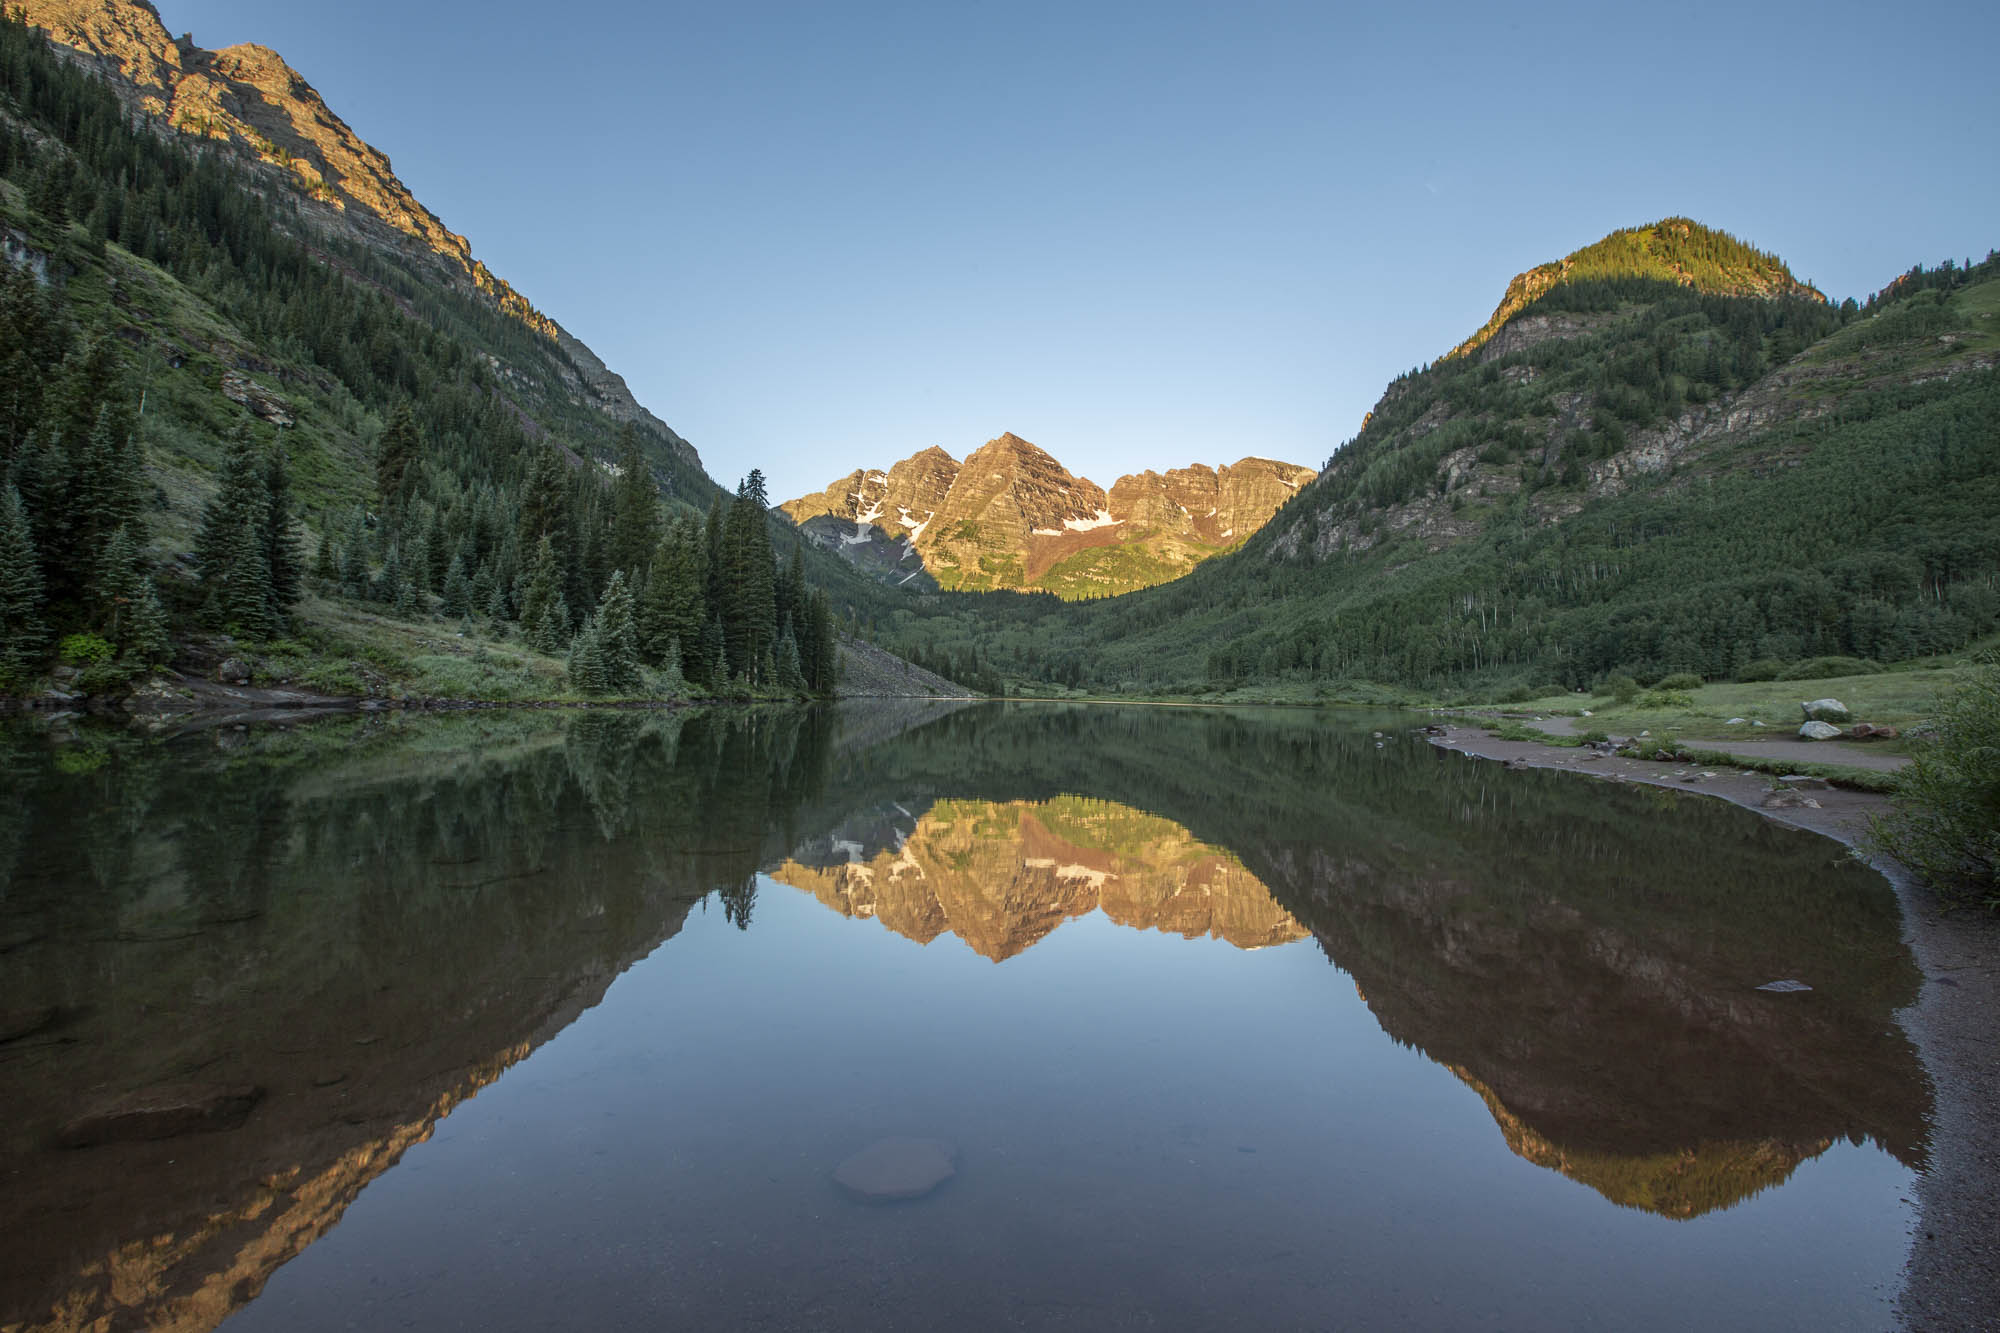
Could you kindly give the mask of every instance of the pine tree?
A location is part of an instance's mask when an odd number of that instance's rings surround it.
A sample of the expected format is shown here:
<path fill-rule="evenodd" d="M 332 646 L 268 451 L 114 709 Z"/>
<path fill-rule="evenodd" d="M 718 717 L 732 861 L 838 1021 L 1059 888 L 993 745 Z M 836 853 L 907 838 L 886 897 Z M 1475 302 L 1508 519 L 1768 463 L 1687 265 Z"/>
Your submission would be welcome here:
<path fill-rule="evenodd" d="M 130 536 L 128 528 L 121 526 L 99 554 L 92 580 L 92 599 L 95 605 L 94 622 L 104 630 L 105 637 L 114 644 L 125 646 L 129 634 L 131 616 L 139 598 L 144 580 L 138 551 Z"/>
<path fill-rule="evenodd" d="M 687 682 L 681 664 L 681 652 L 679 640 L 671 640 L 663 656 L 662 683 L 665 694 L 678 695 L 684 692 Z"/>
<path fill-rule="evenodd" d="M 209 616 L 220 626 L 254 638 L 269 637 L 278 627 L 266 553 L 268 544 L 264 526 L 269 514 L 269 494 L 263 468 L 254 445 L 240 435 L 225 463 L 220 490 L 205 511 L 203 525 L 196 540 L 196 561 L 208 596 Z"/>
<path fill-rule="evenodd" d="M 536 450 L 533 464 L 522 490 L 518 531 L 519 544 L 524 550 L 535 549 L 544 538 L 556 541 L 566 540 L 570 527 L 569 483 L 565 468 L 554 447 L 542 446 Z"/>
<path fill-rule="evenodd" d="M 705 617 L 706 553 L 700 527 L 691 519 L 678 524 L 662 538 L 652 561 L 651 573 L 637 611 L 641 653 L 646 661 L 665 666 L 669 646 L 698 644 Z M 692 664 L 676 662 L 683 669 Z"/>
<path fill-rule="evenodd" d="M 265 467 L 265 507 L 262 519 L 264 552 L 269 575 L 274 613 L 282 616 L 303 595 L 303 563 L 298 548 L 286 455 L 281 441 L 268 454 Z"/>
<path fill-rule="evenodd" d="M 168 618 L 150 578 L 141 581 L 139 595 L 133 608 L 125 650 L 128 656 L 148 666 L 163 666 L 171 659 L 171 646 L 168 630 Z"/>
<path fill-rule="evenodd" d="M 606 655 L 604 642 L 594 617 L 586 617 L 584 624 L 570 644 L 566 664 L 572 688 L 581 693 L 594 695 L 609 692 L 614 686 Z"/>
<path fill-rule="evenodd" d="M 570 618 L 567 600 L 558 592 L 543 617 L 527 629 L 530 645 L 539 651 L 552 656 L 563 651 L 570 637 L 567 628 Z"/>
<path fill-rule="evenodd" d="M 19 492 L 10 484 L 0 494 L 0 675 L 20 676 L 43 656 L 47 646 L 47 628 L 41 616 L 43 589 L 38 558 Z"/>
<path fill-rule="evenodd" d="M 350 525 L 345 543 L 341 553 L 340 582 L 343 593 L 351 597 L 362 597 L 366 595 L 371 575 L 367 551 L 367 534 L 363 512 L 357 508 Z"/>
<path fill-rule="evenodd" d="M 466 575 L 462 559 L 455 555 L 452 559 L 445 578 L 442 593 L 442 613 L 448 617 L 458 618 L 468 615 L 475 605 L 472 583 Z"/>
<path fill-rule="evenodd" d="M 209 587 L 209 614 L 215 623 L 233 634 L 254 640 L 273 638 L 278 628 L 272 617 L 268 574 L 259 531 L 254 524 L 247 523 L 228 528 L 221 539 L 219 573 L 211 577 L 205 570 L 204 583 Z"/>
<path fill-rule="evenodd" d="M 520 621 L 533 644 L 545 651 L 555 651 L 544 645 L 566 643 L 571 638 L 567 603 L 562 592 L 562 573 L 551 539 L 544 535 L 537 543 L 535 556 L 526 587 L 520 596 Z"/>
<path fill-rule="evenodd" d="M 640 681 L 640 657 L 631 596 L 622 570 L 612 574 L 592 622 L 597 633 L 606 689 L 628 691 L 636 688 Z"/>
<path fill-rule="evenodd" d="M 385 515 L 398 509 L 414 480 L 410 472 L 421 450 L 421 440 L 413 409 L 407 399 L 397 399 L 376 449 L 376 480 Z"/>
<path fill-rule="evenodd" d="M 748 491 L 746 481 L 745 490 L 731 506 L 723 531 L 723 569 L 719 587 L 719 608 L 730 670 L 756 678 L 776 634 L 774 576 L 765 511 Z"/>
<path fill-rule="evenodd" d="M 314 556 L 313 577 L 323 591 L 332 591 L 339 585 L 342 561 L 339 550 L 329 533 L 322 533 Z"/>
<path fill-rule="evenodd" d="M 774 653 L 776 683 L 782 688 L 791 691 L 803 691 L 806 686 L 799 651 L 791 627 L 788 623 L 780 633 Z"/>
<path fill-rule="evenodd" d="M 628 422 L 621 429 L 619 441 L 618 475 L 613 486 L 610 547 L 610 567 L 626 571 L 629 581 L 637 581 L 645 572 L 660 538 L 657 492 L 645 462 L 636 428 Z"/>

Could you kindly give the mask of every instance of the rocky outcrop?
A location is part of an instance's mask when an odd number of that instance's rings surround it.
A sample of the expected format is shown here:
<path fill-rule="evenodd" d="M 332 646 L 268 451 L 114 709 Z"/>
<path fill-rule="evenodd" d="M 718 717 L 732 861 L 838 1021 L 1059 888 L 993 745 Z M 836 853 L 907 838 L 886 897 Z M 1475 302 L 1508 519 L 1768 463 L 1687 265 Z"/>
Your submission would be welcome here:
<path fill-rule="evenodd" d="M 1305 932 L 1233 855 L 1198 841 L 1178 824 L 1115 803 L 1064 796 L 1050 802 L 942 800 L 919 817 L 897 808 L 821 838 L 769 873 L 773 879 L 807 892 L 844 916 L 875 919 L 896 933 L 925 944 L 949 932 L 995 963 L 1016 956 L 1069 920 L 1099 909 L 1117 924 L 1197 938 L 1210 936 L 1248 950 L 1302 938 Z"/>
<path fill-rule="evenodd" d="M 947 589 L 1040 589 L 1071 598 L 1119 593 L 1177 578 L 1200 561 L 1237 544 L 1260 527 L 1316 473 L 1305 467 L 1254 457 L 1215 469 L 1203 465 L 1123 476 L 1107 492 L 1088 479 L 1076 476 L 1040 447 L 1007 432 L 971 454 L 962 465 L 940 448 L 927 449 L 885 471 L 855 471 L 822 491 L 779 506 L 812 539 L 891 582 L 906 583 L 922 570 Z"/>

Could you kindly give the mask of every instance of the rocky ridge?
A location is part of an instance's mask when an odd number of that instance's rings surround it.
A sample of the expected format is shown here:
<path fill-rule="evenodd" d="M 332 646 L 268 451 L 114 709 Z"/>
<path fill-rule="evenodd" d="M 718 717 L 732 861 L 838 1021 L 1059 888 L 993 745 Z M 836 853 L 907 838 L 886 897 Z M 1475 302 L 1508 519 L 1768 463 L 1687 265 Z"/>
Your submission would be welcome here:
<path fill-rule="evenodd" d="M 186 35 L 172 37 L 150 0 L 27 0 L 9 7 L 46 32 L 53 44 L 105 75 L 128 106 L 167 128 L 239 157 L 261 183 L 295 201 L 303 225 L 349 237 L 377 251 L 393 252 L 539 333 L 546 364 L 536 368 L 557 380 L 572 400 L 593 407 L 616 421 L 639 423 L 698 467 L 694 449 L 635 400 L 624 381 L 583 344 L 475 257 L 466 238 L 452 231 L 397 178 L 388 156 L 364 141 L 276 51 L 253 43 L 206 51 Z"/>
<path fill-rule="evenodd" d="M 1076 477 L 1044 449 L 1006 432 L 970 454 L 962 464 L 940 447 L 926 449 L 884 471 L 857 470 L 820 492 L 778 506 L 814 540 L 892 582 L 907 583 L 926 575 L 942 587 L 963 590 L 1040 589 L 1070 598 L 1112 594 L 1167 581 L 1249 536 L 1316 474 L 1309 468 L 1253 457 L 1214 469 L 1204 465 L 1122 476 L 1108 492 L 1087 478 Z"/>

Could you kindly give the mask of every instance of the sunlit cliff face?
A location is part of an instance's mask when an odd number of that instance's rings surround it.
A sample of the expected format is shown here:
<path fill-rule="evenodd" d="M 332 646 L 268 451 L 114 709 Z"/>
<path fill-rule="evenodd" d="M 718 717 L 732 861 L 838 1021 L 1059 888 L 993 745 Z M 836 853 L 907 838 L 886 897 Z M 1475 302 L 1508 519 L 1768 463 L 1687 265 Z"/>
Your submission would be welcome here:
<path fill-rule="evenodd" d="M 1197 938 L 1212 937 L 1248 950 L 1303 938 L 1306 932 L 1233 854 L 1199 841 L 1176 822 L 1111 802 L 1067 796 L 1044 802 L 939 801 L 920 816 L 894 806 L 873 820 L 855 821 L 769 872 L 773 879 L 805 891 L 847 917 L 873 917 L 894 932 L 924 944 L 948 932 L 996 963 L 1017 955 L 1069 920 L 1099 909 L 1116 924 Z"/>

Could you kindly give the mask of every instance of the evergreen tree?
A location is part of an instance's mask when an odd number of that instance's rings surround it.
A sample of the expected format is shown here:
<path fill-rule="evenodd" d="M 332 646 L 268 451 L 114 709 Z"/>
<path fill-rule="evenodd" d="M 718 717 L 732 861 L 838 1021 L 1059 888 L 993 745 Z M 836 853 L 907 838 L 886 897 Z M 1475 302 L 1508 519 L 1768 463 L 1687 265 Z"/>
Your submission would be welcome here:
<path fill-rule="evenodd" d="M 559 591 L 543 616 L 526 629 L 530 645 L 549 656 L 562 652 L 569 637 L 567 629 L 570 619 L 570 614 L 566 599 Z"/>
<path fill-rule="evenodd" d="M 367 551 L 367 532 L 363 513 L 358 507 L 352 518 L 345 543 L 341 552 L 340 581 L 342 592 L 351 597 L 362 597 L 367 593 L 371 575 Z"/>
<path fill-rule="evenodd" d="M 698 644 L 705 618 L 706 552 L 700 526 L 690 519 L 675 525 L 661 540 L 651 563 L 651 573 L 637 610 L 641 655 L 648 662 L 666 666 L 669 647 Z M 693 664 L 676 661 L 674 667 L 684 670 Z"/>
<path fill-rule="evenodd" d="M 256 450 L 246 436 L 239 435 L 224 466 L 220 490 L 205 511 L 203 525 L 196 538 L 196 558 L 212 621 L 220 626 L 254 638 L 269 637 L 278 627 L 273 613 L 275 604 L 266 554 L 269 545 L 264 527 L 270 511 L 266 476 Z"/>
<path fill-rule="evenodd" d="M 606 655 L 604 642 L 595 618 L 587 616 L 581 629 L 570 644 L 566 665 L 572 688 L 581 693 L 594 695 L 606 693 L 614 688 L 612 674 Z"/>
<path fill-rule="evenodd" d="M 269 573 L 273 610 L 281 617 L 303 595 L 303 565 L 294 528 L 295 515 L 290 491 L 288 465 L 281 440 L 268 452 L 265 468 L 265 508 L 262 519 L 265 560 Z"/>
<path fill-rule="evenodd" d="M 472 581 L 466 575 L 462 559 L 454 555 L 443 583 L 441 612 L 448 617 L 461 618 L 471 613 L 475 603 Z"/>
<path fill-rule="evenodd" d="M 167 615 L 150 578 L 141 581 L 138 597 L 133 607 L 128 635 L 124 646 L 127 656 L 145 665 L 163 666 L 172 658 Z"/>
<path fill-rule="evenodd" d="M 545 534 L 537 543 L 535 556 L 526 587 L 520 597 L 520 617 L 523 628 L 531 642 L 543 651 L 555 651 L 549 645 L 561 645 L 571 638 L 567 602 L 563 595 L 561 570 L 551 541 Z"/>
<path fill-rule="evenodd" d="M 633 603 L 622 569 L 612 574 L 597 610 L 590 623 L 597 640 L 605 688 L 622 692 L 636 689 L 640 682 L 640 657 Z"/>
<path fill-rule="evenodd" d="M 130 536 L 128 528 L 121 526 L 99 554 L 93 580 L 94 623 L 103 629 L 106 639 L 123 647 L 127 642 L 132 614 L 140 596 L 144 579 L 138 551 Z"/>
<path fill-rule="evenodd" d="M 532 467 L 522 490 L 518 531 L 519 544 L 524 550 L 535 549 L 542 540 L 563 541 L 569 536 L 570 526 L 569 484 L 565 468 L 554 447 L 542 446 L 536 450 Z"/>
<path fill-rule="evenodd" d="M 407 399 L 399 398 L 391 408 L 388 420 L 376 447 L 376 482 L 385 515 L 399 509 L 413 482 L 412 470 L 421 449 L 421 439 L 412 406 Z"/>
<path fill-rule="evenodd" d="M 0 674 L 20 678 L 47 650 L 47 628 L 42 618 L 43 590 L 39 562 L 21 498 L 15 487 L 9 484 L 0 495 Z"/>
<path fill-rule="evenodd" d="M 730 670 L 757 679 L 776 633 L 774 575 L 765 512 L 750 492 L 748 481 L 730 508 L 723 532 L 723 568 L 719 588 L 719 608 Z"/>
<path fill-rule="evenodd" d="M 782 688 L 793 691 L 805 690 L 806 682 L 802 668 L 800 655 L 791 626 L 787 623 L 780 633 L 774 653 L 776 683 Z"/>
<path fill-rule="evenodd" d="M 618 474 L 613 487 L 609 559 L 612 568 L 626 571 L 629 583 L 643 576 L 660 538 L 657 492 L 642 453 L 637 429 L 628 422 L 621 428 L 619 440 Z"/>
<path fill-rule="evenodd" d="M 687 683 L 681 664 L 681 650 L 678 640 L 669 641 L 666 651 L 662 654 L 663 666 L 662 670 L 663 678 L 662 684 L 664 692 L 670 695 L 678 695 L 684 692 Z"/>

